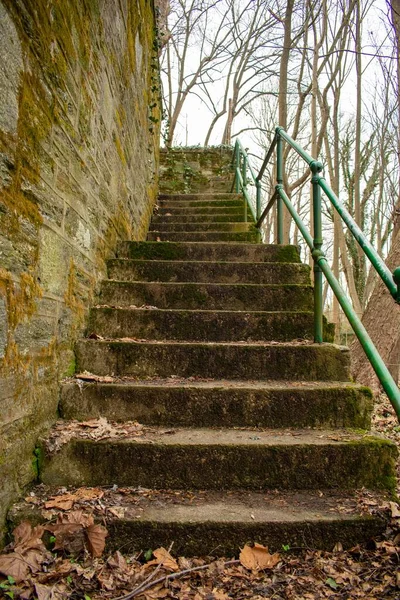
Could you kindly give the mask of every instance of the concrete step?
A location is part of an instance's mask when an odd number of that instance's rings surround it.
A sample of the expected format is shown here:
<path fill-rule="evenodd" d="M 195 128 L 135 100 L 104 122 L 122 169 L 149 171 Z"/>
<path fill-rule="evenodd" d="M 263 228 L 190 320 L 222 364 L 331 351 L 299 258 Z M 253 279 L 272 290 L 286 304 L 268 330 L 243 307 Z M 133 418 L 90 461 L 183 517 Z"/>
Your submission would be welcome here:
<path fill-rule="evenodd" d="M 174 541 L 173 554 L 177 556 L 238 556 L 239 550 L 247 542 L 257 542 L 267 546 L 272 551 L 282 551 L 282 545 L 286 544 L 293 548 L 317 548 L 331 551 L 339 540 L 345 549 L 370 540 L 382 533 L 386 525 L 385 520 L 375 514 L 360 511 L 360 496 L 336 492 L 332 490 L 310 491 L 260 492 L 216 492 L 192 490 L 185 491 L 140 489 L 136 488 L 124 488 L 124 494 L 110 488 L 104 488 L 101 503 L 80 501 L 76 506 L 83 511 L 93 513 L 96 521 L 106 526 L 108 533 L 106 544 L 107 551 L 111 552 L 122 549 L 125 554 L 134 554 L 161 546 L 167 548 Z M 34 525 L 43 521 L 42 511 L 47 500 L 66 493 L 74 497 L 75 489 L 61 490 L 41 485 L 32 491 L 40 504 L 36 505 L 22 500 L 9 511 L 8 520 L 12 530 L 23 521 L 31 521 Z M 369 502 L 373 499 L 378 506 L 384 498 L 383 494 L 369 492 L 364 495 Z"/>
<path fill-rule="evenodd" d="M 119 258 L 154 260 L 175 260 L 241 262 L 269 262 L 300 263 L 299 249 L 293 245 L 273 245 L 261 244 L 257 245 L 253 244 L 216 243 L 186 242 L 127 242 L 119 242 L 117 249 L 117 254 Z"/>
<path fill-rule="evenodd" d="M 312 312 L 287 312 L 281 311 L 267 312 L 219 311 L 196 310 L 116 308 L 108 307 L 91 308 L 87 329 L 89 334 L 96 334 L 105 338 L 122 338 L 129 337 L 154 340 L 198 341 L 211 341 L 215 342 L 234 341 L 256 341 L 263 340 L 288 341 L 296 339 L 313 339 L 314 333 L 314 316 Z"/>
<path fill-rule="evenodd" d="M 254 243 L 258 243 L 259 239 L 259 234 L 257 230 L 253 229 L 252 231 L 244 232 L 224 232 L 218 231 L 196 232 L 189 232 L 185 231 L 179 232 L 168 232 L 164 233 L 160 232 L 149 232 L 147 236 L 147 241 L 170 241 L 177 242 L 181 241 L 194 242 L 233 242 Z"/>
<path fill-rule="evenodd" d="M 335 489 L 355 490 L 361 488 L 395 490 L 397 448 L 394 443 L 384 439 L 343 430 L 277 429 L 261 429 L 181 428 L 167 429 L 153 427 L 140 429 L 137 435 L 123 434 L 103 440 L 89 439 L 77 433 L 57 450 L 49 453 L 44 448 L 40 477 L 45 485 L 90 486 L 140 486 L 161 489 L 256 490 Z M 51 445 L 57 447 L 57 432 Z"/>
<path fill-rule="evenodd" d="M 207 193 L 194 193 L 184 194 L 180 193 L 176 194 L 159 194 L 157 204 L 160 205 L 166 202 L 170 203 L 175 202 L 182 202 L 205 201 L 212 202 L 226 201 L 226 200 L 230 201 L 235 200 L 244 203 L 243 195 L 234 193 L 224 192 L 211 192 Z"/>
<path fill-rule="evenodd" d="M 158 308 L 183 309 L 192 309 L 201 308 L 207 310 L 295 310 L 309 311 L 313 309 L 313 293 L 311 285 L 295 285 L 289 284 L 283 285 L 235 284 L 156 282 L 132 282 L 105 280 L 101 284 L 99 303 L 103 305 L 114 306 L 154 306 Z"/>
<path fill-rule="evenodd" d="M 126 420 L 133 420 L 143 424 L 176 427 L 211 427 L 217 424 L 222 427 L 258 427 L 281 428 L 293 426 L 294 414 L 298 427 L 331 428 L 350 427 L 360 429 L 369 429 L 373 401 L 370 389 L 349 382 L 337 383 L 275 381 L 267 382 L 216 380 L 188 380 L 177 378 L 148 380 L 116 379 L 114 383 L 95 383 L 72 380 L 63 384 L 61 390 L 60 410 L 63 418 L 83 420 L 105 417 L 109 420 L 122 422 Z"/>
<path fill-rule="evenodd" d="M 158 225 L 165 224 L 169 224 L 173 222 L 186 223 L 191 224 L 212 222 L 213 223 L 230 223 L 243 221 L 244 217 L 244 211 L 237 211 L 229 213 L 218 213 L 216 214 L 211 210 L 206 213 L 200 214 L 193 214 L 189 215 L 185 212 L 173 212 L 165 211 L 161 214 L 154 215 L 151 222 L 151 229 L 156 229 Z"/>
<path fill-rule="evenodd" d="M 277 379 L 297 381 L 348 381 L 350 377 L 349 367 L 350 361 L 348 348 L 327 344 L 297 343 L 234 343 L 166 342 L 130 340 L 109 341 L 103 340 L 80 340 L 76 345 L 77 372 L 87 371 L 100 375 L 131 376 L 140 378 L 153 377 L 185 377 L 244 379 L 258 380 L 265 379 Z"/>
<path fill-rule="evenodd" d="M 189 200 L 183 197 L 180 199 L 162 201 L 158 206 L 162 209 L 183 209 L 187 208 L 208 209 L 220 208 L 229 209 L 240 209 L 244 212 L 245 205 L 243 199 L 234 198 L 218 199 L 197 199 Z"/>
<path fill-rule="evenodd" d="M 244 215 L 244 204 L 240 206 L 227 207 L 221 206 L 206 206 L 194 207 L 169 205 L 169 207 L 165 207 L 161 206 L 156 209 L 153 217 L 162 217 L 168 215 L 188 217 L 190 223 L 190 216 L 194 217 L 198 216 L 202 217 L 207 215 L 218 216 L 222 215 L 237 216 L 240 221 Z M 248 214 L 249 219 L 252 218 Z"/>
<path fill-rule="evenodd" d="M 155 232 L 167 233 L 170 232 L 209 232 L 207 231 L 216 232 L 250 232 L 254 230 L 254 226 L 252 223 L 244 222 L 217 222 L 213 221 L 206 221 L 194 223 L 167 222 L 163 221 L 156 224 L 152 223 L 150 227 L 150 231 Z"/>
<path fill-rule="evenodd" d="M 205 283 L 229 283 L 284 284 L 288 283 L 306 285 L 310 283 L 310 270 L 308 266 L 300 263 L 256 263 L 189 261 L 148 260 L 118 259 L 112 259 L 107 262 L 109 278 L 122 281 L 175 281 Z"/>

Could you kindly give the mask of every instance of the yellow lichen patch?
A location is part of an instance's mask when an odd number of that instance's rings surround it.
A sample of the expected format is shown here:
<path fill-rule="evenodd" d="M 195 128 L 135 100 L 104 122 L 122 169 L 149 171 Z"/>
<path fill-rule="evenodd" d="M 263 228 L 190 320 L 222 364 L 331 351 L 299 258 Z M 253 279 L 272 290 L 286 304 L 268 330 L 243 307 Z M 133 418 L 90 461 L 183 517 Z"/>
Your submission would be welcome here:
<path fill-rule="evenodd" d="M 125 165 L 127 161 L 126 160 L 125 154 L 120 139 L 118 135 L 114 135 L 114 141 L 117 151 L 117 152 L 122 163 Z"/>
<path fill-rule="evenodd" d="M 42 290 L 40 285 L 30 273 L 24 272 L 20 274 L 19 285 L 14 282 L 10 272 L 0 268 L 0 290 L 6 298 L 7 304 L 8 325 L 10 330 L 14 330 L 18 324 L 25 320 L 30 318 L 37 310 L 37 299 L 42 297 Z"/>
<path fill-rule="evenodd" d="M 69 268 L 67 289 L 64 295 L 64 299 L 66 306 L 72 310 L 75 317 L 75 321 L 73 325 L 73 329 L 79 329 L 82 325 L 85 313 L 85 305 L 79 296 L 78 292 L 79 288 L 79 284 L 76 273 L 76 267 L 74 262 L 71 258 Z"/>

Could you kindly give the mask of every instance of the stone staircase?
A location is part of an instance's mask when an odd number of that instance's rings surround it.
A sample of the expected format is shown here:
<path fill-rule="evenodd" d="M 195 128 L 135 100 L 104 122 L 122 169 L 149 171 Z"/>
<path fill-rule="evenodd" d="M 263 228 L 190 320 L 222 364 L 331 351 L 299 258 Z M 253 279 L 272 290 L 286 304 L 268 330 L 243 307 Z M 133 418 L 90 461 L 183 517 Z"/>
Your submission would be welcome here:
<path fill-rule="evenodd" d="M 78 371 L 97 374 L 99 382 L 69 381 L 62 386 L 60 408 L 65 421 L 104 418 L 122 423 L 136 420 L 144 426 L 136 436 L 128 429 L 118 438 L 94 440 L 77 435 L 43 458 L 41 479 L 50 491 L 59 486 L 114 486 L 112 505 L 124 508 L 120 516 L 113 511 L 106 513 L 109 547 L 128 551 L 174 545 L 175 553 L 229 555 L 249 541 L 257 541 L 279 550 L 284 545 L 332 549 L 337 541 L 348 547 L 378 533 L 383 527 L 381 517 L 364 512 L 363 498 L 381 497 L 395 485 L 395 446 L 386 440 L 368 435 L 372 402 L 370 390 L 350 382 L 348 349 L 330 344 L 313 344 L 312 291 L 308 266 L 301 264 L 296 246 L 258 245 L 255 225 L 244 221 L 244 202 L 238 194 L 218 193 L 162 195 L 146 242 L 124 242 L 118 246 L 118 258 L 108 261 L 109 278 L 102 283 L 99 305 L 91 309 L 87 339 L 80 340 L 76 349 Z"/>

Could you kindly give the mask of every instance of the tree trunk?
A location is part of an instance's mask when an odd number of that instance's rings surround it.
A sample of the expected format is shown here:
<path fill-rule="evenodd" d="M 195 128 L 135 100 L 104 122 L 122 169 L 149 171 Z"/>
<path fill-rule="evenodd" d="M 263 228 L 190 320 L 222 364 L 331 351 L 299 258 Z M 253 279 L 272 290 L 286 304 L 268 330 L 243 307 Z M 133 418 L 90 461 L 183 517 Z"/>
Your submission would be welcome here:
<path fill-rule="evenodd" d="M 287 131 L 287 103 L 288 81 L 288 69 L 291 45 L 292 23 L 292 16 L 294 5 L 294 0 L 288 0 L 287 2 L 284 23 L 284 35 L 283 46 L 280 64 L 279 91 L 279 124 Z M 284 227 L 283 235 L 284 235 L 283 243 L 289 243 L 291 216 L 285 206 L 283 207 Z M 284 180 L 286 180 L 285 165 L 284 166 Z"/>
<path fill-rule="evenodd" d="M 384 283 L 379 279 L 373 291 L 363 316 L 363 323 L 397 384 L 399 378 L 400 348 L 400 306 L 395 303 Z M 356 339 L 352 345 L 352 352 L 353 374 L 357 380 L 375 389 L 379 389 L 379 382 L 358 341 Z M 394 269 L 400 265 L 400 216 L 395 208 L 393 217 L 394 221 L 394 227 L 391 248 L 386 262 L 390 269 Z M 400 0 L 392 0 L 391 5 L 393 29 L 395 34 L 397 65 L 397 89 L 399 97 L 400 65 Z M 399 145 L 398 159 L 400 162 L 400 143 Z M 399 199 L 396 205 L 399 206 Z"/>

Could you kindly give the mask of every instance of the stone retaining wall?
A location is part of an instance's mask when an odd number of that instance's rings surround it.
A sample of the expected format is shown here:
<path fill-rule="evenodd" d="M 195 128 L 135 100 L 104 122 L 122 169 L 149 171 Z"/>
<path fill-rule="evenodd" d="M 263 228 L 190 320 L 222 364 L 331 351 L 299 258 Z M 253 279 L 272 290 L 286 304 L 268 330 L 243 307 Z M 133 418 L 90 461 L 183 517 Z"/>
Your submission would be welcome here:
<path fill-rule="evenodd" d="M 96 292 L 97 283 L 105 273 L 105 259 L 113 255 L 118 239 L 144 240 L 157 190 L 156 179 L 160 115 L 159 102 L 158 50 L 155 38 L 154 8 L 151 0 L 0 0 L 0 482 L 0 533 L 7 507 L 36 475 L 35 442 L 56 418 L 60 378 L 74 372 L 74 342 L 83 333 L 86 312 Z"/>

